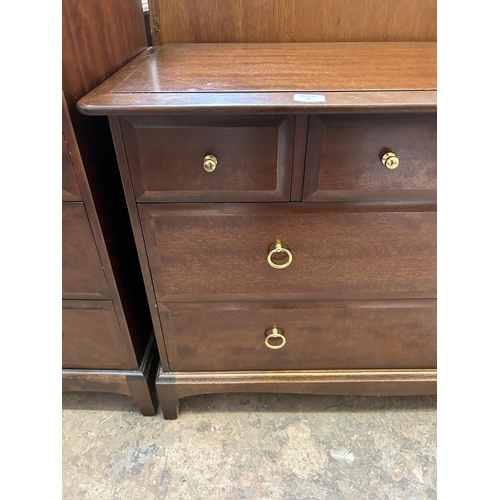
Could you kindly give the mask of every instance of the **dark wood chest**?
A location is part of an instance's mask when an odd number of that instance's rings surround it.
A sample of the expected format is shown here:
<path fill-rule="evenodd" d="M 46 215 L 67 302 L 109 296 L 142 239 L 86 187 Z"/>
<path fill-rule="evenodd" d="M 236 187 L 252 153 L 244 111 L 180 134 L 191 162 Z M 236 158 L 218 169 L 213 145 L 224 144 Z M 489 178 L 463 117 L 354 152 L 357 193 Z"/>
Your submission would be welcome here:
<path fill-rule="evenodd" d="M 76 110 L 76 101 L 142 51 L 147 43 L 141 5 L 135 0 L 110 0 L 103 2 L 96 0 L 63 0 L 62 7 L 62 252 L 62 390 L 115 392 L 133 396 L 144 415 L 155 415 L 157 407 L 154 385 L 158 356 L 147 300 L 109 128 L 106 118 L 87 118 Z"/>
<path fill-rule="evenodd" d="M 436 43 L 287 43 L 283 44 L 175 44 L 148 49 L 78 103 L 84 114 L 109 116 L 112 132 L 162 363 L 157 385 L 164 417 L 176 418 L 178 398 L 196 394 L 225 391 L 254 391 L 347 394 L 430 394 L 436 391 Z"/>

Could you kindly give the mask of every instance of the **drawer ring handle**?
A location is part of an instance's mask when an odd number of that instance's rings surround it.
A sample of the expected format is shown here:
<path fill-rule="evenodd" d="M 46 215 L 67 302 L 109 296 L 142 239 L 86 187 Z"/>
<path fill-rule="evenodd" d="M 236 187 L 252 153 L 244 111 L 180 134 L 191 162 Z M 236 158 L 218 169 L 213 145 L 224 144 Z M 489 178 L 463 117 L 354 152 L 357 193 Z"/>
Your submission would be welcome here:
<path fill-rule="evenodd" d="M 265 343 L 266 346 L 271 349 L 279 349 L 283 347 L 286 343 L 286 339 L 284 335 L 280 333 L 279 332 L 277 327 L 273 327 L 270 335 L 266 336 Z M 273 345 L 269 343 L 269 339 L 274 339 L 277 338 L 281 339 L 281 343 L 277 345 Z"/>
<path fill-rule="evenodd" d="M 287 249 L 283 247 L 282 246 L 280 240 L 276 240 L 275 248 L 270 251 L 268 255 L 268 263 L 274 268 L 278 269 L 282 269 L 288 267 L 292 261 L 292 253 Z M 276 253 L 280 253 L 283 252 L 287 254 L 288 256 L 288 261 L 283 264 L 277 264 L 272 261 L 272 256 Z"/>

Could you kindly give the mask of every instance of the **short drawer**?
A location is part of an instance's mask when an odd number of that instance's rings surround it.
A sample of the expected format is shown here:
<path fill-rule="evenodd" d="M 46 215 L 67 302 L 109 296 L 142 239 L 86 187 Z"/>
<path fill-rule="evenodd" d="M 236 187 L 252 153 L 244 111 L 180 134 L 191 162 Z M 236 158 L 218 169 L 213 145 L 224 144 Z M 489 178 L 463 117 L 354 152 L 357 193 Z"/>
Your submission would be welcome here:
<path fill-rule="evenodd" d="M 225 303 L 159 304 L 160 317 L 169 355 L 170 368 L 174 371 L 273 370 L 342 369 L 420 369 L 436 367 L 436 300 L 404 300 L 400 301 L 344 301 L 321 303 Z M 266 337 L 273 335 L 274 327 L 278 336 L 267 341 L 271 347 L 266 346 Z"/>
<path fill-rule="evenodd" d="M 132 369 L 137 366 L 129 360 L 112 302 L 104 301 L 62 300 L 62 362 L 63 368 L 103 369 Z"/>
<path fill-rule="evenodd" d="M 407 208 L 381 207 L 377 210 L 336 204 L 296 203 L 264 204 L 140 204 L 139 209 L 157 301 L 173 301 L 280 300 L 299 300 L 349 298 L 434 298 L 436 293 L 436 212 L 411 211 Z M 277 252 L 277 240 L 286 251 Z M 283 268 L 272 267 L 271 263 L 278 265 L 289 265 Z"/>
<path fill-rule="evenodd" d="M 349 200 L 354 201 L 372 200 L 377 201 L 436 201 L 436 113 L 376 113 L 374 114 L 326 115 L 314 115 L 310 117 L 303 197 L 305 201 Z M 395 168 L 387 168 L 382 161 L 386 153 L 393 153 L 400 163 Z"/>
<path fill-rule="evenodd" d="M 64 299 L 102 299 L 110 298 L 109 291 L 95 242 L 85 208 L 83 203 L 62 203 L 62 294 Z"/>
<path fill-rule="evenodd" d="M 129 168 L 137 202 L 169 202 L 202 201 L 211 202 L 285 201 L 290 199 L 294 120 L 293 116 L 250 116 L 223 117 L 203 116 L 174 117 L 162 116 L 141 116 L 125 117 L 120 120 Z"/>

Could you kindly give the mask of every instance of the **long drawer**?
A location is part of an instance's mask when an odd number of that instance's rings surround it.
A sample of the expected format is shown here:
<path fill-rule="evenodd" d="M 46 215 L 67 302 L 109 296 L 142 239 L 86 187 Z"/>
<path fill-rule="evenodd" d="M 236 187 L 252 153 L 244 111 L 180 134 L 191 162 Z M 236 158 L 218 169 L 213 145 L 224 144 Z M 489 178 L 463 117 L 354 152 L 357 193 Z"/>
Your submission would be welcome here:
<path fill-rule="evenodd" d="M 408 209 L 381 208 L 368 211 L 362 207 L 344 205 L 290 203 L 286 204 L 186 204 L 180 205 L 142 204 L 139 209 L 157 301 L 291 300 L 326 300 L 340 298 L 431 298 L 436 297 L 436 212 L 412 211 Z M 278 252 L 278 240 L 283 251 Z M 284 268 L 272 267 L 273 263 Z"/>
<path fill-rule="evenodd" d="M 175 371 L 344 369 L 410 369 L 436 368 L 436 300 L 348 301 L 296 303 L 249 302 L 243 303 L 181 303 L 159 304 L 160 317 L 169 355 L 170 368 Z"/>

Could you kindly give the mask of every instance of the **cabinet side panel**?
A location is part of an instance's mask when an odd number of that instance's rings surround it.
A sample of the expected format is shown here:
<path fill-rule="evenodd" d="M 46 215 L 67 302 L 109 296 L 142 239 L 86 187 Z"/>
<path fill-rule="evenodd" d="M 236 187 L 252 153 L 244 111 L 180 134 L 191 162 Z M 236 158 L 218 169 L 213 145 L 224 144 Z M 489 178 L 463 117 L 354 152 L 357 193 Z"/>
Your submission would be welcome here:
<path fill-rule="evenodd" d="M 68 110 L 68 120 L 72 129 L 74 140 L 73 146 L 78 152 L 81 162 L 74 166 L 91 225 L 102 260 L 119 323 L 126 341 L 130 337 L 133 347 L 130 352 L 137 364 L 142 359 L 152 327 L 134 242 L 127 211 L 108 122 L 105 117 L 87 117 L 79 113 L 76 108 L 77 100 L 98 85 L 147 47 L 147 39 L 143 13 L 140 2 L 129 0 L 86 1 L 64 0 L 62 7 L 63 52 L 62 56 L 63 90 Z"/>

